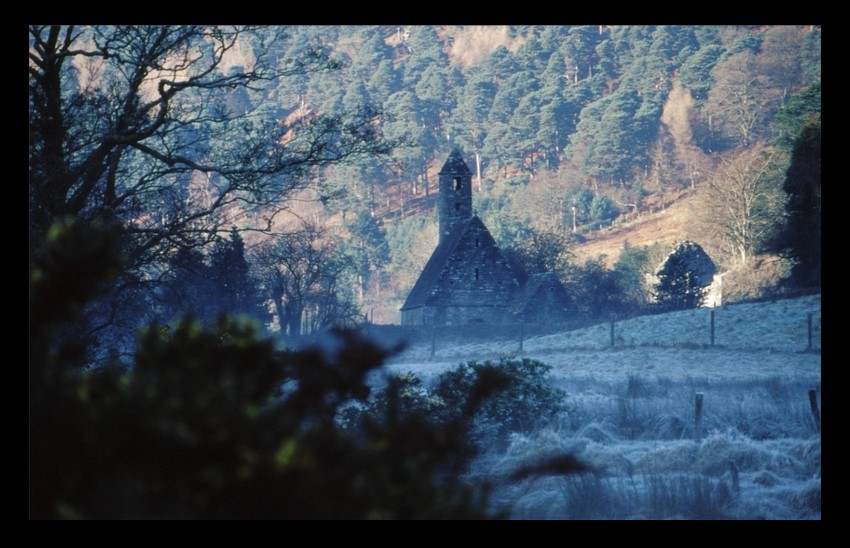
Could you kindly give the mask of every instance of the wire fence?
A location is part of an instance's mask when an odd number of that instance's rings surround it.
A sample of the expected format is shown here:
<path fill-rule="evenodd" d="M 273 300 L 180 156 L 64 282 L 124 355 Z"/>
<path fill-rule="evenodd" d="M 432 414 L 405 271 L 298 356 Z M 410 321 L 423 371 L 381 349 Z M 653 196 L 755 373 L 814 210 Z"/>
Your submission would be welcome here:
<path fill-rule="evenodd" d="M 387 345 L 403 344 L 420 348 L 427 347 L 431 358 L 441 350 L 469 345 L 498 347 L 521 353 L 597 349 L 620 349 L 643 346 L 686 348 L 718 348 L 742 350 L 769 350 L 783 352 L 819 352 L 821 348 L 821 312 L 741 312 L 730 309 L 699 309 L 658 316 L 642 316 L 622 319 L 613 317 L 606 320 L 539 323 L 518 322 L 498 325 L 474 324 L 451 326 L 420 326 L 370 325 L 365 327 L 366 334 Z"/>

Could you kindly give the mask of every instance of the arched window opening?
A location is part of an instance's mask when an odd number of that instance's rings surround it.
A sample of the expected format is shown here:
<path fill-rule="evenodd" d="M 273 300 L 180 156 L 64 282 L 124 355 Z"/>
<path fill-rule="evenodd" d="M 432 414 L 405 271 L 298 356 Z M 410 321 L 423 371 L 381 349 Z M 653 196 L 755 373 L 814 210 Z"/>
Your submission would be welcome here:
<path fill-rule="evenodd" d="M 461 190 L 461 178 L 459 177 L 455 177 L 454 180 L 454 190 L 457 191 Z"/>
<path fill-rule="evenodd" d="M 475 268 L 475 279 L 476 281 L 479 280 L 479 269 L 477 268 Z"/>

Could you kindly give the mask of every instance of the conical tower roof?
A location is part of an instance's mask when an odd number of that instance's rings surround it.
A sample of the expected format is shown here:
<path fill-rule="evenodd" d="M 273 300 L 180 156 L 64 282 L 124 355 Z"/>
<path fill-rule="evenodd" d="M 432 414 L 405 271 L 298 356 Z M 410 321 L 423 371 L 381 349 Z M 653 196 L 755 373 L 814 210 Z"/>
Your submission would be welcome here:
<path fill-rule="evenodd" d="M 472 173 L 463 158 L 462 153 L 458 148 L 454 148 L 447 159 L 439 174 L 446 174 L 469 175 Z"/>

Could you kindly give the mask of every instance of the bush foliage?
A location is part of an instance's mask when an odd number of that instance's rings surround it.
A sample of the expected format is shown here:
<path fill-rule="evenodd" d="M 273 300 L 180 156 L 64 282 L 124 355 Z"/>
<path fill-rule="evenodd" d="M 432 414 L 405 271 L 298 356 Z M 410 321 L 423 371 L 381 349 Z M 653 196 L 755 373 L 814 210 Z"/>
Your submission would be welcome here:
<path fill-rule="evenodd" d="M 477 426 L 495 430 L 500 433 L 529 431 L 565 410 L 563 403 L 565 393 L 552 385 L 547 376 L 552 367 L 540 361 L 526 358 L 518 359 L 503 358 L 496 364 L 488 360 L 483 363 L 470 361 L 440 375 L 434 392 L 444 403 L 447 409 L 454 410 L 469 408 L 481 401 L 480 405 L 472 416 Z M 485 399 L 478 396 L 475 388 L 482 384 L 490 386 L 489 379 L 499 379 L 499 388 L 493 395 Z"/>
<path fill-rule="evenodd" d="M 444 375 L 431 396 L 414 375 L 390 378 L 387 387 L 372 396 L 367 378 L 392 352 L 349 330 L 335 330 L 323 345 L 296 351 L 276 349 L 272 340 L 258 336 L 256 324 L 223 316 L 207 326 L 187 317 L 172 326 L 151 324 L 140 336 L 133 356 L 126 364 L 114 359 L 108 367 L 85 367 L 86 348 L 73 338 L 73 323 L 86 303 L 120 267 L 115 232 L 71 221 L 56 227 L 30 274 L 30 517 L 36 519 L 69 518 L 353 519 L 496 518 L 489 508 L 486 487 L 462 479 L 476 451 L 470 431 L 480 421 L 495 422 L 507 429 L 528 428 L 539 418 L 558 412 L 560 393 L 545 386 L 546 365 L 531 360 L 505 361 L 498 365 L 470 363 Z M 359 405 L 370 412 L 351 412 Z"/>
<path fill-rule="evenodd" d="M 461 417 L 437 422 L 425 413 L 402 413 L 403 395 L 396 389 L 386 390 L 380 412 L 365 419 L 356 432 L 340 428 L 336 419 L 341 409 L 370 395 L 366 378 L 391 352 L 349 331 L 336 331 L 328 345 L 297 351 L 278 351 L 271 340 L 259 337 L 254 324 L 223 317 L 207 327 L 187 317 L 172 328 L 152 324 L 144 332 L 129 363 L 86 369 L 85 349 L 71 339 L 74 319 L 118 264 L 117 240 L 112 232 L 72 222 L 56 227 L 31 272 L 30 298 L 30 517 L 36 519 L 67 518 L 334 518 L 490 518 L 484 491 L 459 479 L 473 451 L 467 436 L 467 421 Z M 485 397 L 494 390 L 481 381 L 470 388 Z"/>

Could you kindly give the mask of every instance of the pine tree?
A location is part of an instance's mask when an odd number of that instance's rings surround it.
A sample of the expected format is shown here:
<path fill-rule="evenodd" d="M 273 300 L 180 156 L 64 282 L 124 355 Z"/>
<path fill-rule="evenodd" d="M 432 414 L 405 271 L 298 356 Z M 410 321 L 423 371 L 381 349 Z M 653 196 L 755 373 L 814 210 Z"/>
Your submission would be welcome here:
<path fill-rule="evenodd" d="M 693 242 L 687 241 L 679 244 L 667 258 L 662 267 L 657 274 L 658 282 L 655 287 L 656 299 L 660 308 L 664 310 L 679 310 L 699 307 L 702 303 L 716 270 L 714 263 L 701 247 Z"/>
<path fill-rule="evenodd" d="M 250 267 L 245 256 L 245 245 L 235 225 L 229 233 L 229 240 L 221 239 L 210 254 L 209 268 L 213 294 L 209 297 L 216 314 L 227 313 L 233 315 L 247 315 L 263 323 L 267 318 L 268 314 L 265 309 L 257 284 L 250 272 Z"/>
<path fill-rule="evenodd" d="M 779 239 L 779 247 L 789 257 L 795 260 L 791 275 L 791 283 L 801 287 L 821 287 L 821 247 L 822 231 L 821 200 L 821 130 L 819 121 L 806 126 L 802 131 L 796 143 L 783 187 L 788 196 L 788 200 L 786 204 L 787 224 Z"/>
<path fill-rule="evenodd" d="M 158 309 L 156 315 L 159 321 L 168 322 L 175 320 L 186 314 L 190 314 L 199 320 L 207 320 L 212 318 L 213 314 L 208 305 L 210 301 L 209 297 L 213 290 L 209 269 L 203 253 L 196 248 L 181 247 L 169 258 L 167 270 L 163 278 L 163 283 L 157 294 Z"/>

